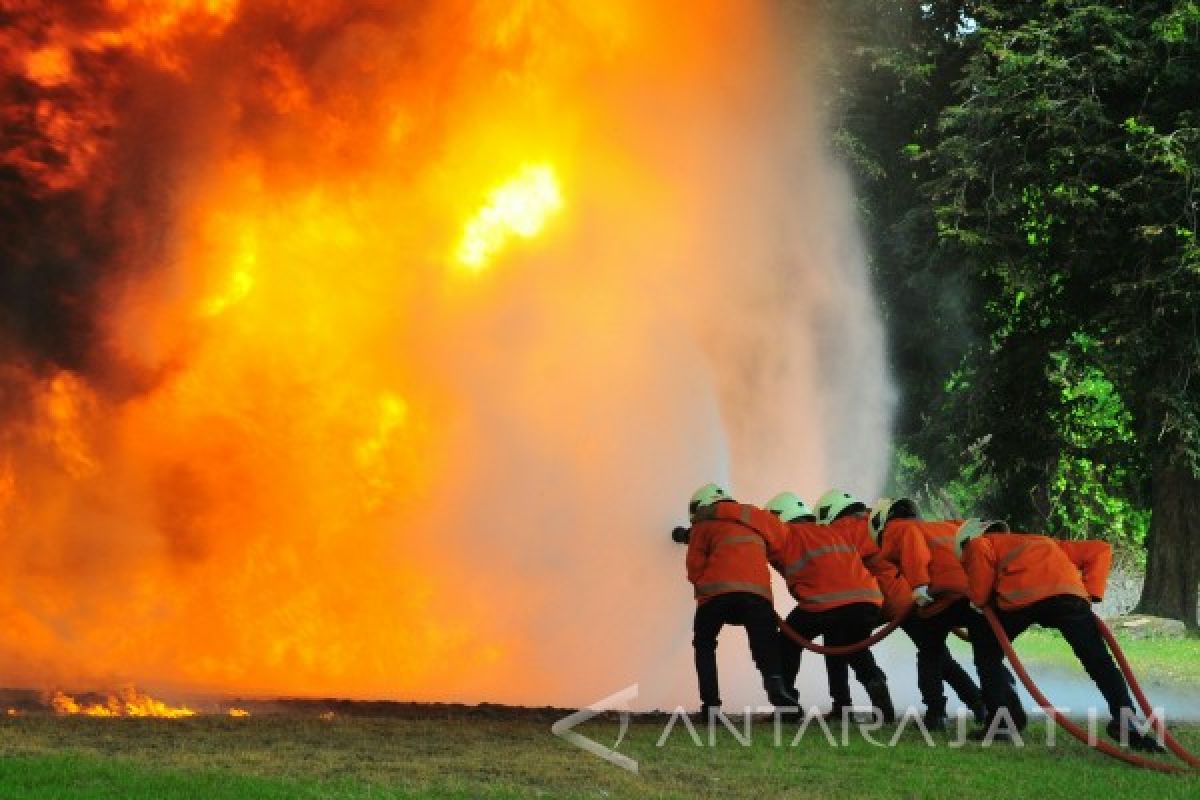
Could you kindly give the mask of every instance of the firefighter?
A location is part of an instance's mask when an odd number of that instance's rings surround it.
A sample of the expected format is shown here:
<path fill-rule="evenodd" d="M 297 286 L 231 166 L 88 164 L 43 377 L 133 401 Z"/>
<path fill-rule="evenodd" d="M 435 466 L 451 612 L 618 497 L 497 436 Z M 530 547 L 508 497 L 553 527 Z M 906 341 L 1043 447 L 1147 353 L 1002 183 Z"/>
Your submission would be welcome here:
<path fill-rule="evenodd" d="M 981 725 L 987 720 L 981 691 L 966 671 L 952 656 L 946 642 L 950 627 L 929 620 L 936 612 L 930 604 L 925 614 L 912 613 L 901 626 L 917 649 L 917 685 L 926 710 L 922 720 L 928 730 L 940 731 L 946 728 L 946 696 L 943 689 L 943 681 L 948 684 Z M 919 538 L 909 542 L 906 537 L 913 534 L 898 531 L 903 525 L 899 522 L 889 525 L 894 520 L 920 518 L 916 504 L 908 498 L 893 499 L 884 497 L 874 503 L 869 519 L 871 536 L 881 551 L 881 558 L 900 568 L 903 562 L 902 551 L 905 546 L 911 551 L 918 550 Z M 888 595 L 896 595 L 892 605 L 908 608 L 914 603 L 913 587 L 902 572 L 896 579 Z M 909 573 L 923 579 L 923 574 L 910 563 Z M 956 530 L 956 526 L 947 528 L 943 524 L 942 533 Z M 947 595 L 943 608 L 951 604 Z M 889 530 L 897 531 L 890 536 L 885 535 Z"/>
<path fill-rule="evenodd" d="M 1102 637 L 1089 603 L 1102 600 L 1112 559 L 1111 546 L 1101 541 L 1066 542 L 1035 534 L 988 531 L 987 523 L 969 519 L 956 533 L 956 550 L 964 565 L 970 602 L 977 609 L 994 603 L 996 616 L 1011 641 L 1033 624 L 1058 629 L 1106 700 L 1112 717 L 1106 729 L 1109 736 L 1134 749 L 1147 752 L 1164 752 L 1157 741 L 1124 724 L 1134 722 L 1136 715 L 1126 683 Z M 990 705 L 1004 706 L 1015 701 L 1015 695 L 1005 691 L 1003 652 L 995 637 L 973 641 L 977 669 Z"/>
<path fill-rule="evenodd" d="M 865 565 L 877 555 L 877 549 L 863 531 L 854 526 L 816 524 L 816 517 L 796 494 L 783 491 L 765 506 L 788 524 L 788 535 L 773 564 L 783 576 L 797 605 L 787 617 L 787 624 L 807 639 L 823 636 L 826 646 L 847 646 L 868 638 L 880 620 L 884 597 L 875 578 Z M 832 705 L 829 715 L 839 717 L 852 705 L 849 682 L 851 668 L 885 722 L 894 722 L 895 714 L 885 675 L 868 648 L 848 656 L 826 656 L 826 669 Z M 780 640 L 785 680 L 793 687 L 800 665 L 802 648 L 782 634 Z"/>
<path fill-rule="evenodd" d="M 777 639 L 778 628 L 772 598 L 768 558 L 779 549 L 787 529 L 776 517 L 754 506 L 739 504 L 720 486 L 710 483 L 699 488 L 691 497 L 689 512 L 692 523 L 686 559 L 688 580 L 693 584 L 697 607 L 694 620 L 693 646 L 703 719 L 721 707 L 716 656 L 717 638 L 726 624 L 743 626 L 746 630 L 753 659 L 761 675 L 769 701 L 777 707 L 796 707 L 797 699 L 783 678 Z"/>

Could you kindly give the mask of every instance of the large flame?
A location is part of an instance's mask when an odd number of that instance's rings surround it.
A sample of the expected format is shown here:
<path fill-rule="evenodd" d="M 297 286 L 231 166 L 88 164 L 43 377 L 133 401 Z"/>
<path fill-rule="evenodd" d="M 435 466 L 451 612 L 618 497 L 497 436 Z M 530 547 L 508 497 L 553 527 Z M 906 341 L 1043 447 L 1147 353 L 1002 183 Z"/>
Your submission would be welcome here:
<path fill-rule="evenodd" d="M 779 60 L 779 24 L 802 46 L 807 17 L 779 19 L 771 6 L 744 2 L 575 1 L 105 0 L 80 11 L 73 2 L 19 3 L 0 39 L 6 120 L 15 126 L 0 159 L 22 194 L 22 228 L 4 228 L 21 299 L 2 357 L 0 460 L 0 679 L 12 683 L 144 682 L 226 690 L 574 702 L 685 658 L 689 602 L 678 554 L 662 540 L 695 482 L 734 474 L 740 489 L 765 495 L 783 484 L 815 493 L 827 479 L 878 473 L 878 448 L 853 446 L 841 461 L 828 460 L 822 442 L 880 435 L 886 412 L 846 412 L 832 385 L 876 391 L 875 378 L 826 371 L 820 391 L 811 377 L 821 366 L 818 341 L 866 306 L 844 216 L 845 198 L 816 144 L 816 105 L 806 90 L 807 64 Z M 865 312 L 866 349 L 853 354 L 864 376 L 882 375 Z"/>

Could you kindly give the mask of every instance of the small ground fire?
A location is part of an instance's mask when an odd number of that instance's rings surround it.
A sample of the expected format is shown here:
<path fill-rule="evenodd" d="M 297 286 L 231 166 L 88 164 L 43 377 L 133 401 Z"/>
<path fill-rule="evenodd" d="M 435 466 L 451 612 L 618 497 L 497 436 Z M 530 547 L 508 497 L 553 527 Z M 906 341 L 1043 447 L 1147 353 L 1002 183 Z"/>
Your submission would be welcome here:
<path fill-rule="evenodd" d="M 79 715 L 97 717 L 153 717 L 173 719 L 194 716 L 196 712 L 186 706 L 174 707 L 138 691 L 132 687 L 127 687 L 119 692 L 109 695 L 103 703 L 79 703 L 72 697 L 60 691 L 54 693 L 48 704 L 56 715 Z"/>

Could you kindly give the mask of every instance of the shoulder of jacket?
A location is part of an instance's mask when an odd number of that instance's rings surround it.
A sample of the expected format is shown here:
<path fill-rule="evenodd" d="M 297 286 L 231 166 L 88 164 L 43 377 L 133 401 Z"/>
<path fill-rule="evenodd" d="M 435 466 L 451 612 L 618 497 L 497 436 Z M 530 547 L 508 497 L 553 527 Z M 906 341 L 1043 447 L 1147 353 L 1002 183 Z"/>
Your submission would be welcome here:
<path fill-rule="evenodd" d="M 963 548 L 963 556 L 973 553 L 994 552 L 995 548 L 995 542 L 993 538 L 999 534 L 984 534 L 966 542 Z"/>
<path fill-rule="evenodd" d="M 907 536 L 924 532 L 923 520 L 908 518 L 902 518 L 889 521 L 886 528 L 888 534 L 894 534 L 898 536 Z"/>

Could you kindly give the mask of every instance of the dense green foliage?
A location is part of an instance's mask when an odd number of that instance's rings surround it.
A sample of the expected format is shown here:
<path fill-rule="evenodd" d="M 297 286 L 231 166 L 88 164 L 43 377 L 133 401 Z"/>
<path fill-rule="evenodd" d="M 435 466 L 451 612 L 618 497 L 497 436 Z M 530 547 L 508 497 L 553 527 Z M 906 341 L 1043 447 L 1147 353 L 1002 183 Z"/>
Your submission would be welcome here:
<path fill-rule="evenodd" d="M 1153 580 L 1156 549 L 1186 561 L 1183 577 L 1157 570 L 1162 579 L 1191 584 L 1192 606 L 1200 561 L 1186 541 L 1196 536 L 1194 490 L 1200 487 L 1200 243 L 1200 4 L 1196 0 L 984 2 L 852 0 L 829 5 L 838 30 L 836 142 L 857 178 L 876 282 L 891 336 L 894 369 L 903 399 L 898 415 L 896 484 L 950 507 L 1007 518 L 1014 526 L 1074 537 L 1106 537 L 1136 553 L 1149 543 Z"/>

